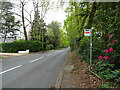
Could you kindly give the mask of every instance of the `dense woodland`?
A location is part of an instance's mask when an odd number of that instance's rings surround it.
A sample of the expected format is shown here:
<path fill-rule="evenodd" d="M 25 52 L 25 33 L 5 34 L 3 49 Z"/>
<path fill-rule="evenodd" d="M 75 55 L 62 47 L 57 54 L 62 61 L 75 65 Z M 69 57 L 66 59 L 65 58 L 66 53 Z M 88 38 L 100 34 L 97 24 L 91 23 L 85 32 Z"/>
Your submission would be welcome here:
<path fill-rule="evenodd" d="M 48 9 L 51 7 L 49 3 L 44 2 L 44 3 L 33 2 L 34 6 L 34 19 L 32 20 L 25 17 L 24 14 L 25 10 L 24 7 L 27 3 L 23 1 L 20 2 L 21 15 L 11 12 L 11 8 L 12 9 L 14 5 L 12 3 L 8 2 L 2 2 L 1 7 L 2 7 L 1 11 L 2 31 L 1 31 L 4 35 L 4 39 L 6 39 L 6 37 L 7 33 L 11 33 L 11 35 L 15 35 L 15 31 L 19 31 L 21 26 L 23 27 L 25 40 L 28 41 L 40 41 L 41 43 L 41 50 L 47 50 L 70 46 L 71 50 L 72 51 L 76 51 L 76 53 L 82 62 L 83 61 L 87 61 L 85 62 L 89 63 L 90 40 L 90 37 L 85 37 L 84 34 L 84 29 L 92 29 L 93 46 L 92 49 L 92 70 L 96 73 L 102 78 L 104 82 L 101 86 L 103 88 L 120 87 L 120 35 L 120 2 L 72 2 L 68 2 L 69 4 L 65 11 L 67 13 L 67 17 L 65 21 L 64 22 L 64 28 L 61 28 L 61 24 L 59 22 L 55 21 L 54 21 L 47 25 L 46 24 L 44 20 L 44 16 Z M 29 24 L 31 28 L 29 31 L 29 34 L 27 34 L 25 20 L 29 21 Z M 14 15 L 15 14 L 19 16 L 20 16 L 22 21 L 16 21 Z M 40 12 L 39 10 L 40 7 L 42 8 Z M 39 8 L 37 4 L 40 4 Z"/>

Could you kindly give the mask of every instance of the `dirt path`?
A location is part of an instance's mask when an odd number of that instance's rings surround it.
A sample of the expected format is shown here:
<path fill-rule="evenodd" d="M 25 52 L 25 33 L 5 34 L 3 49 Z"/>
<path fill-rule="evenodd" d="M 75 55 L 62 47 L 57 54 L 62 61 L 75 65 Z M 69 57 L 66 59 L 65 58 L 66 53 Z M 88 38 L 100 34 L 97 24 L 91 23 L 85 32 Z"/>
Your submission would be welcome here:
<path fill-rule="evenodd" d="M 99 88 L 101 84 L 101 81 L 85 69 L 89 67 L 87 64 L 88 63 L 82 62 L 76 57 L 74 52 L 71 52 L 68 57 L 68 59 L 65 69 L 63 77 L 63 82 L 62 80 L 61 88 Z M 74 69 L 73 67 L 74 65 Z"/>

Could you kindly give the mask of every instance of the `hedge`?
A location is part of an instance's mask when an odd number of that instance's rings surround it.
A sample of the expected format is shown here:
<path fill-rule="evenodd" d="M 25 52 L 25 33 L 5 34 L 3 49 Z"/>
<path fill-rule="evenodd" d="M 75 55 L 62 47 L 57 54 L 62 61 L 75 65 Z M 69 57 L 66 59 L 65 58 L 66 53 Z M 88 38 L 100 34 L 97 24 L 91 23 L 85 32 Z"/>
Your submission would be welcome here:
<path fill-rule="evenodd" d="M 50 44 L 46 46 L 46 50 L 50 50 L 53 49 L 54 46 L 51 44 Z"/>
<path fill-rule="evenodd" d="M 16 41 L 9 43 L 8 42 L 2 43 L 2 48 L 4 52 L 17 53 L 19 51 L 25 51 L 27 49 L 31 51 L 29 52 L 36 52 L 41 50 L 42 44 L 40 41 L 32 41 L 18 40 L 20 41 Z"/>

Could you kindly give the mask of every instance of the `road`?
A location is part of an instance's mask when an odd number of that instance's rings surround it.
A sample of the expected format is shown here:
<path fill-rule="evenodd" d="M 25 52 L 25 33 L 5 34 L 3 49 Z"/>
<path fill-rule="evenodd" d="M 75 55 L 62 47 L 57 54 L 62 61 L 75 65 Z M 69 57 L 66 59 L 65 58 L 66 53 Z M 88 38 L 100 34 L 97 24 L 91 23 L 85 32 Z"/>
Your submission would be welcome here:
<path fill-rule="evenodd" d="M 56 82 L 58 76 L 62 67 L 64 64 L 68 54 L 69 48 L 64 49 L 51 51 L 49 51 L 44 53 L 30 54 L 19 56 L 7 58 L 4 58 L 2 64 L 2 72 L 1 70 L 0 75 L 2 75 L 2 88 L 48 88 L 50 86 L 54 86 Z"/>

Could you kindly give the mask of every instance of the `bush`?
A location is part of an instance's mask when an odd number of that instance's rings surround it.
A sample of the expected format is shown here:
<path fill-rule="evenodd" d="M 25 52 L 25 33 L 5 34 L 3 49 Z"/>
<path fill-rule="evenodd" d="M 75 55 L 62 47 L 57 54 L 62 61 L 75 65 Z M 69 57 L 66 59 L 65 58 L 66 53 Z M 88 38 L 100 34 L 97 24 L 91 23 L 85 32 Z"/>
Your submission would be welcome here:
<path fill-rule="evenodd" d="M 36 52 L 41 50 L 41 45 L 42 45 L 40 41 L 27 41 L 23 40 L 20 40 L 16 41 L 9 43 L 4 42 L 6 43 L 2 43 L 2 49 L 6 52 L 17 53 L 19 51 L 26 51 L 24 50 L 29 49 L 31 53 L 32 52 Z"/>
<path fill-rule="evenodd" d="M 89 43 L 90 45 L 89 40 L 89 38 L 87 37 L 83 37 L 80 42 L 80 48 L 78 50 L 78 55 L 81 60 L 86 60 L 84 61 L 89 62 L 89 57 L 90 51 L 89 47 L 90 49 Z"/>
<path fill-rule="evenodd" d="M 56 49 L 60 49 L 64 47 L 58 46 L 57 45 Z"/>
<path fill-rule="evenodd" d="M 94 62 L 96 61 L 96 63 L 94 63 L 93 67 L 93 70 L 104 79 L 105 82 L 112 82 L 112 84 L 110 84 L 111 86 L 120 87 L 120 77 L 119 79 L 120 73 L 120 62 L 119 57 L 120 59 L 120 54 L 118 53 L 120 53 L 119 49 L 120 51 L 120 46 L 118 45 L 120 45 L 119 41 L 115 37 L 114 33 L 112 34 L 103 35 L 105 36 L 100 39 L 106 40 L 100 44 L 103 46 L 102 48 L 100 47 L 99 49 L 101 48 L 101 53 L 100 50 L 98 50 L 100 53 L 97 53 L 97 57 L 95 61 L 94 59 Z M 100 87 L 107 87 L 110 85 L 106 84 L 104 84 Z M 113 84 L 114 82 L 114 86 Z M 97 43 L 98 45 L 98 42 Z"/>
<path fill-rule="evenodd" d="M 119 39 L 114 36 L 117 36 L 113 33 L 109 33 L 104 35 L 103 36 L 98 38 L 99 37 L 93 36 L 93 40 L 92 57 L 92 70 L 96 73 L 104 80 L 104 84 L 101 85 L 101 88 L 109 88 L 110 86 L 117 87 L 117 88 L 120 87 L 120 77 L 119 79 L 120 73 L 120 44 Z M 78 50 L 78 55 L 80 59 L 80 60 L 84 60 L 88 62 L 89 62 L 89 38 L 87 37 L 83 37 L 80 41 L 80 45 L 78 46 L 80 46 Z"/>
<path fill-rule="evenodd" d="M 46 50 L 50 50 L 53 49 L 53 45 L 51 44 L 50 44 L 46 46 Z"/>

